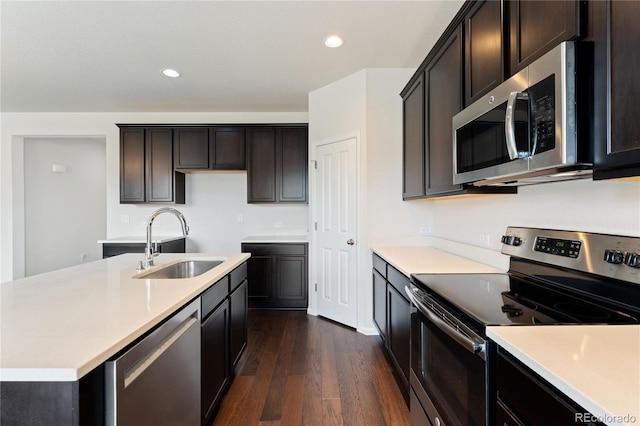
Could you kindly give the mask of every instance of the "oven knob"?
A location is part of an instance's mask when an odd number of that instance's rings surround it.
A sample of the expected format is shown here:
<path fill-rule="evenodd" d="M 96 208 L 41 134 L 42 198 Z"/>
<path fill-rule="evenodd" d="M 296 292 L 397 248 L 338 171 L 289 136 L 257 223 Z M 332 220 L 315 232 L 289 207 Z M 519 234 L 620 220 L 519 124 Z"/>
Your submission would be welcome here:
<path fill-rule="evenodd" d="M 624 258 L 624 254 L 621 251 L 608 249 L 604 251 L 604 261 L 608 263 L 614 264 L 618 264 L 622 263 Z"/>
<path fill-rule="evenodd" d="M 520 237 L 503 235 L 500 241 L 504 244 L 514 246 L 520 246 L 522 242 L 523 241 L 519 238 Z"/>
<path fill-rule="evenodd" d="M 635 268 L 640 268 L 640 253 L 634 252 L 630 252 L 626 254 L 624 258 L 624 262 L 627 266 Z"/>

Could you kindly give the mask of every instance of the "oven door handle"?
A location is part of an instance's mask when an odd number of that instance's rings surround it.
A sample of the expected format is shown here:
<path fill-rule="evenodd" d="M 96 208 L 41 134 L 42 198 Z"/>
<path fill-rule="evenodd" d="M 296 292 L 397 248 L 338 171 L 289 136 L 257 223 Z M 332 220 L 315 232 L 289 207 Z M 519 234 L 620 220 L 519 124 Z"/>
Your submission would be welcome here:
<path fill-rule="evenodd" d="M 453 339 L 464 348 L 472 353 L 477 355 L 486 360 L 486 341 L 477 335 L 461 322 L 452 316 L 447 314 L 445 310 L 441 308 L 442 312 L 436 312 L 430 307 L 426 305 L 415 296 L 409 287 L 405 286 L 405 291 L 408 297 L 421 313 L 427 316 L 429 320 L 443 332 Z M 439 307 L 436 303 L 432 301 L 435 305 Z"/>

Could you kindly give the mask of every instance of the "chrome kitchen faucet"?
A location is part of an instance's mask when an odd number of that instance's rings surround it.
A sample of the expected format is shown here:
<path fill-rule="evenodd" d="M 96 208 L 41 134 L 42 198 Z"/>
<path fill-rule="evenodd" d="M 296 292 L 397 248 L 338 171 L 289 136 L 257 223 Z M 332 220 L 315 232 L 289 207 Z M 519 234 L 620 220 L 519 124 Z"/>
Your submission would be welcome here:
<path fill-rule="evenodd" d="M 164 207 L 158 209 L 151 214 L 147 222 L 146 237 L 145 260 L 140 262 L 137 268 L 138 271 L 142 271 L 154 266 L 153 257 L 158 255 L 152 244 L 152 224 L 156 217 L 163 213 L 170 213 L 176 216 L 180 220 L 184 237 L 188 235 L 189 229 L 185 218 L 181 212 L 176 209 L 168 207 Z"/>

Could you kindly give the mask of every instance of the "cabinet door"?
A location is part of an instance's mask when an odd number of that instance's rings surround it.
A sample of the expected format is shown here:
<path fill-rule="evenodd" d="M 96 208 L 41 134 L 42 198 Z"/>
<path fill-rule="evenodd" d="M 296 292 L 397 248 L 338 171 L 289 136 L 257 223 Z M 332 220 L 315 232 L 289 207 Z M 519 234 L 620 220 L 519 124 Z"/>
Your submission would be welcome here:
<path fill-rule="evenodd" d="M 276 291 L 277 307 L 290 308 L 296 308 L 307 307 L 307 277 L 306 256 L 276 256 L 275 260 L 276 276 Z"/>
<path fill-rule="evenodd" d="M 174 134 L 175 156 L 175 168 L 180 169 L 207 169 L 209 166 L 209 149 L 208 128 L 174 128 Z"/>
<path fill-rule="evenodd" d="M 226 300 L 217 308 L 202 322 L 201 339 L 201 360 L 202 364 L 201 393 L 202 424 L 209 424 L 216 407 L 222 398 L 224 390 L 229 379 L 228 358 L 229 302 Z"/>
<path fill-rule="evenodd" d="M 122 128 L 120 131 L 120 203 L 145 202 L 145 148 L 144 129 L 140 128 Z"/>
<path fill-rule="evenodd" d="M 513 75 L 563 41 L 570 40 L 581 36 L 581 1 L 577 0 L 542 1 L 536 0 L 513 0 L 505 2 L 509 12 L 509 50 L 510 54 L 509 75 Z"/>
<path fill-rule="evenodd" d="M 273 268 L 274 257 L 266 255 L 252 255 L 247 262 L 249 287 L 248 292 L 250 307 L 260 307 L 259 305 L 273 301 L 275 299 L 274 288 L 274 266 Z"/>
<path fill-rule="evenodd" d="M 245 147 L 245 132 L 244 128 L 230 127 L 213 127 L 209 129 L 210 163 L 212 169 L 229 170 L 246 170 Z"/>
<path fill-rule="evenodd" d="M 374 269 L 373 272 L 373 319 L 379 331 L 383 341 L 386 339 L 387 328 L 386 307 L 387 309 L 386 296 L 386 281 L 384 277 Z"/>
<path fill-rule="evenodd" d="M 503 70 L 502 1 L 485 0 L 476 3 L 470 12 L 465 17 L 465 106 L 469 105 L 503 81 Z"/>
<path fill-rule="evenodd" d="M 272 128 L 255 128 L 247 130 L 247 167 L 248 203 L 272 202 L 276 202 L 276 129 Z"/>
<path fill-rule="evenodd" d="M 170 202 L 174 201 L 173 193 L 174 185 L 173 153 L 172 130 L 164 128 L 150 128 L 146 130 L 146 165 L 146 202 Z"/>
<path fill-rule="evenodd" d="M 438 53 L 428 65 L 425 72 L 426 80 L 426 131 L 427 164 L 426 193 L 429 197 L 462 190 L 462 186 L 453 184 L 453 141 L 452 118 L 461 110 L 462 96 L 462 27 L 460 26 L 449 38 Z"/>
<path fill-rule="evenodd" d="M 278 195 L 277 202 L 286 202 L 307 203 L 307 197 L 308 153 L 307 128 L 283 128 L 279 130 L 277 149 L 277 161 L 276 165 L 277 169 Z"/>
<path fill-rule="evenodd" d="M 387 286 L 388 307 L 388 317 L 387 346 L 392 359 L 402 376 L 401 378 L 405 385 L 406 390 L 409 386 L 410 352 L 410 313 L 411 305 L 406 299 L 391 286 Z"/>
<path fill-rule="evenodd" d="M 640 1 L 608 1 L 592 3 L 594 26 L 594 53 L 595 57 L 594 84 L 594 104 L 595 162 L 594 179 L 599 179 L 640 176 L 640 123 L 637 118 L 638 104 L 640 97 L 640 78 L 637 71 L 640 66 L 639 44 L 640 46 L 640 28 L 638 24 L 640 17 Z"/>
<path fill-rule="evenodd" d="M 248 281 L 244 280 L 242 284 L 230 295 L 230 352 L 231 372 L 237 364 L 244 349 L 247 343 L 248 324 L 247 323 L 248 295 Z"/>
<path fill-rule="evenodd" d="M 424 110 L 424 74 L 422 74 L 403 96 L 403 199 L 408 199 L 424 197 L 425 193 L 425 165 Z"/>

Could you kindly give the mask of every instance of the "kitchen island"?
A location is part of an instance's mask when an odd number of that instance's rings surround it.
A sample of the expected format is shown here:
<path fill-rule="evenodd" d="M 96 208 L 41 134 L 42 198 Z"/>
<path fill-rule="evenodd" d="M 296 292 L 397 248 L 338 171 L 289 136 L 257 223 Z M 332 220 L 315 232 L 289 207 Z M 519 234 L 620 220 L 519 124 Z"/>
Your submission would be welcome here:
<path fill-rule="evenodd" d="M 195 299 L 247 260 L 250 255 L 242 253 L 227 255 L 189 254 L 162 254 L 155 258 L 155 268 L 139 273 L 135 269 L 142 256 L 138 254 L 127 254 L 0 284 L 1 312 L 0 383 L 2 387 L 3 413 L 11 396 L 6 389 L 14 389 L 11 384 L 46 383 L 53 389 L 56 385 L 82 383 L 90 378 L 89 389 L 99 387 L 100 373 L 94 374 L 108 360 L 149 332 L 179 309 Z M 138 277 L 182 259 L 207 259 L 224 260 L 221 264 L 196 277 L 183 279 L 147 279 Z"/>

